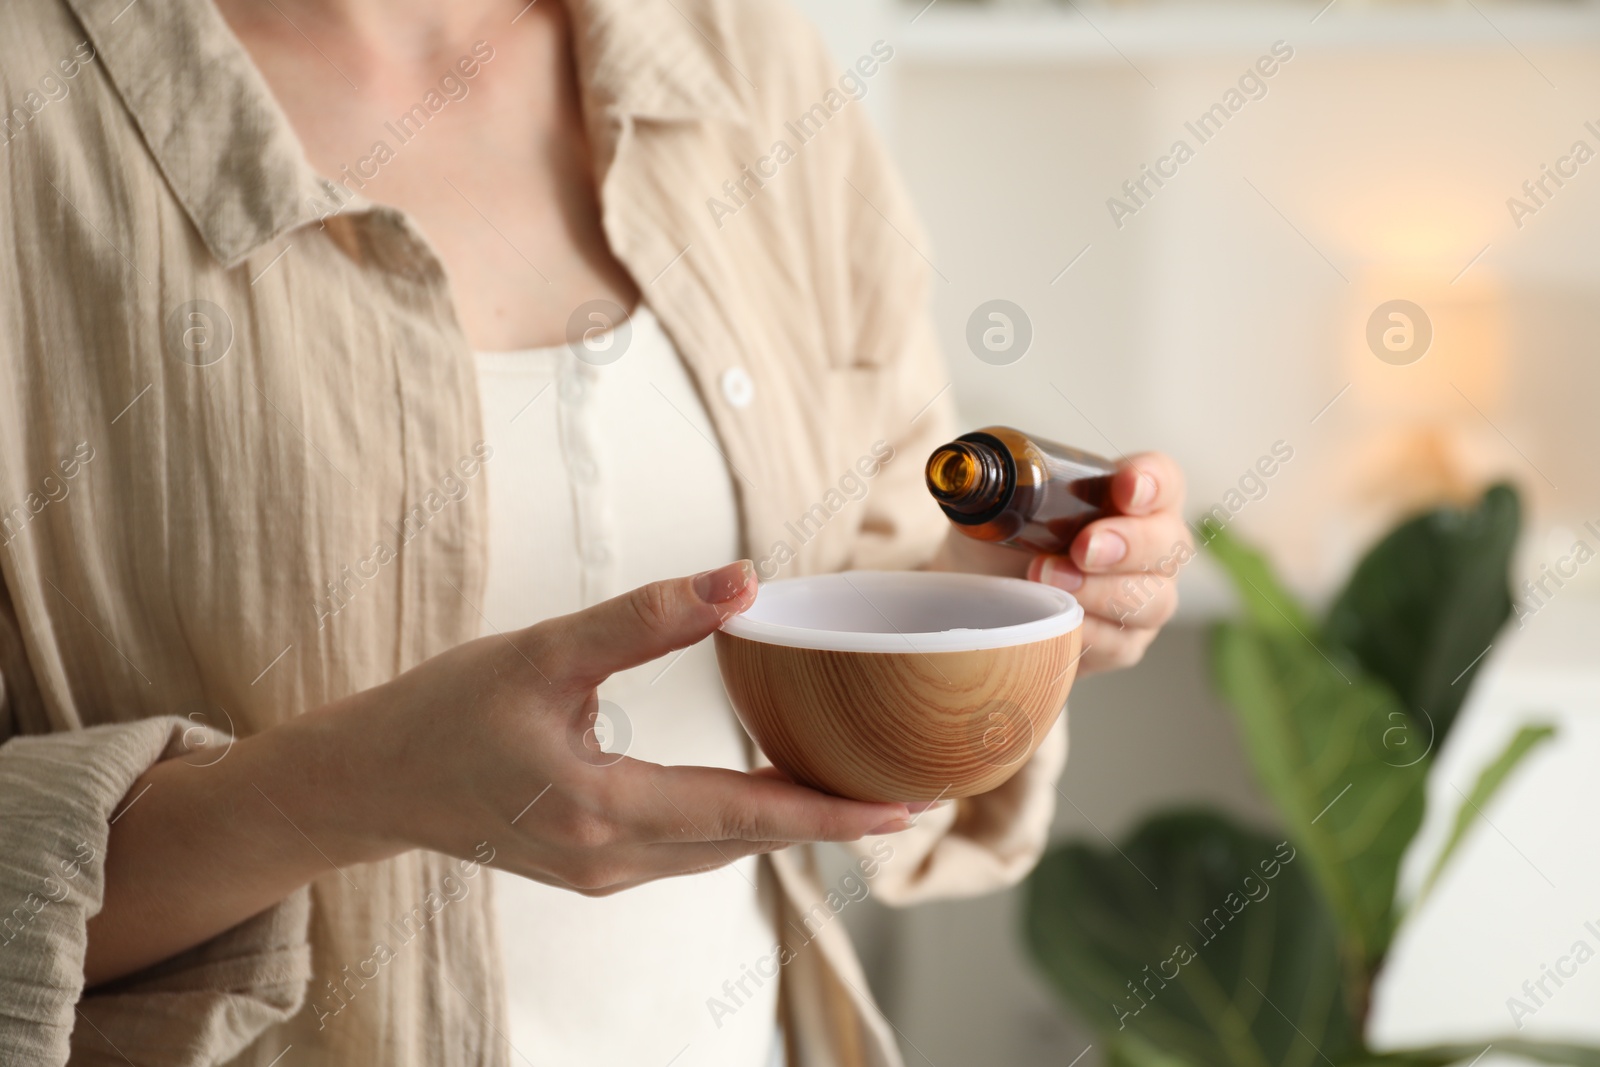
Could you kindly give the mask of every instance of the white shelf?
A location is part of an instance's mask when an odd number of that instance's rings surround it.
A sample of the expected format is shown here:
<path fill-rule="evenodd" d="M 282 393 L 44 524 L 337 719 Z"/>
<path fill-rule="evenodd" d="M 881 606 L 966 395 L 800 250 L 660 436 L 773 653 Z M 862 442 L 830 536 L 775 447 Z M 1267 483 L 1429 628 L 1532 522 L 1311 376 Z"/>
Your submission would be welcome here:
<path fill-rule="evenodd" d="M 1119 51 L 1133 59 L 1175 57 L 1233 51 L 1262 51 L 1277 39 L 1287 40 L 1296 50 L 1385 49 L 1470 50 L 1508 47 L 1507 40 L 1522 48 L 1586 46 L 1600 43 L 1600 6 L 1587 1 L 1508 3 L 1493 0 L 1375 3 L 1370 0 L 1336 0 L 1319 15 L 1324 0 L 1243 3 L 1235 5 L 1152 3 L 1109 6 L 1082 0 L 1020 5 L 974 3 L 969 0 L 940 0 L 925 10 L 922 0 L 908 0 L 894 4 L 893 37 L 897 50 L 911 63 L 922 65 L 970 65 L 1120 62 Z"/>

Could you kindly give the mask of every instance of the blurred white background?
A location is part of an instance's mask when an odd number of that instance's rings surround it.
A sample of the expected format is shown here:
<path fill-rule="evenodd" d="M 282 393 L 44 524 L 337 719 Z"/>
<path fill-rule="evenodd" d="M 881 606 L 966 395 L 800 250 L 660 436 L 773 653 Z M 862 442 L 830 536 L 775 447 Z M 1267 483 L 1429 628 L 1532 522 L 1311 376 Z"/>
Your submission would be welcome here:
<path fill-rule="evenodd" d="M 1006 423 L 1106 454 L 1162 448 L 1187 468 L 1192 517 L 1214 505 L 1280 440 L 1295 454 L 1230 524 L 1267 549 L 1294 586 L 1313 603 L 1329 597 L 1366 544 L 1415 505 L 1470 494 L 1498 476 L 1515 481 L 1528 509 L 1518 580 L 1568 552 L 1586 520 L 1599 519 L 1600 363 L 1592 354 L 1600 315 L 1600 158 L 1583 166 L 1518 225 L 1506 203 L 1581 140 L 1599 150 L 1600 42 L 1600 11 L 1589 5 L 1473 1 L 1202 4 L 802 1 L 844 67 L 881 38 L 896 52 L 864 101 L 895 153 L 927 228 L 924 253 L 938 269 L 933 306 L 965 424 Z M 1538 713 L 1563 724 L 1560 740 L 1524 765 L 1440 887 L 1405 929 L 1380 987 L 1372 1033 L 1379 1044 L 1484 1039 L 1513 1030 L 1505 1002 L 1600 914 L 1600 868 L 1589 845 L 1600 756 L 1600 566 L 1583 570 L 1523 630 L 1508 630 L 1435 771 L 1429 820 L 1409 859 L 1413 877 L 1442 839 L 1445 811 L 1518 722 Z M 1117 838 L 1158 807 L 1210 802 L 1257 823 L 1271 822 L 1206 669 L 1206 624 L 1232 606 L 1204 558 L 1184 571 L 1184 612 L 1136 671 L 1082 681 L 1071 698 L 1072 747 L 1056 831 L 1061 838 Z M 1017 893 L 893 913 L 872 903 L 846 912 L 911 1064 L 1068 1065 L 1093 1040 L 1032 973 L 1021 951 Z M 1277 41 L 1294 50 L 1265 86 L 1119 228 L 1106 203 L 1186 132 Z M 1378 304 L 1401 297 L 1425 308 L 1436 332 L 1427 356 L 1405 367 L 1379 362 L 1364 342 L 1367 318 Z M 1030 351 L 1009 367 L 980 362 L 964 340 L 972 311 L 995 297 L 1019 304 L 1033 325 Z M 1600 1041 L 1600 967 L 1574 978 L 1524 1033 Z"/>

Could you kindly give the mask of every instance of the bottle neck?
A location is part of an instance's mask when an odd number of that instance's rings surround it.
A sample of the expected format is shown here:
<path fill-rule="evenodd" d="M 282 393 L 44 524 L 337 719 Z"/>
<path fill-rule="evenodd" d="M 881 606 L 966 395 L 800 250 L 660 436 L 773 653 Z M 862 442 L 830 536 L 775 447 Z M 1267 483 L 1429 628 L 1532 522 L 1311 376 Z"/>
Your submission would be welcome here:
<path fill-rule="evenodd" d="M 958 440 L 942 446 L 931 455 L 925 469 L 925 479 L 930 492 L 952 517 L 975 517 L 990 512 L 1002 503 L 1009 489 L 1008 466 L 1000 449 L 980 440 Z"/>

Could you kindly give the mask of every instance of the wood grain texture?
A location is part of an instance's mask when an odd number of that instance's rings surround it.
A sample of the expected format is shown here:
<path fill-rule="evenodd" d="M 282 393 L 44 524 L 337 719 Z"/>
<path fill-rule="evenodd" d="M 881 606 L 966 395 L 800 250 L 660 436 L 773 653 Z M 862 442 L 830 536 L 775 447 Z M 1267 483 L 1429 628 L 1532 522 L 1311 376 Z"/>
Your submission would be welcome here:
<path fill-rule="evenodd" d="M 774 765 L 799 782 L 833 794 L 869 801 L 906 801 L 973 796 L 994 789 L 1014 775 L 1039 746 L 1061 712 L 1074 679 L 1082 627 L 1056 638 L 1006 648 L 944 653 L 872 653 L 804 649 L 756 642 L 717 631 L 714 640 L 723 682 L 741 723 Z"/>

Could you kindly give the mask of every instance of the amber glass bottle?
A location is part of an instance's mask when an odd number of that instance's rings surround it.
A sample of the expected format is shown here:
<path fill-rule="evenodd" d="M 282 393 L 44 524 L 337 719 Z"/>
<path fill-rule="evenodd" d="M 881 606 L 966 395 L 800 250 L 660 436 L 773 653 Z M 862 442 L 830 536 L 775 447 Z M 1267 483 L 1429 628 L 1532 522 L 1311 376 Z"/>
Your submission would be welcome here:
<path fill-rule="evenodd" d="M 1111 478 L 1116 469 L 1113 462 L 1085 451 L 1027 435 L 1009 427 L 993 426 L 964 435 L 932 452 L 925 469 L 927 487 L 958 530 L 972 538 L 1054 554 L 1066 552 L 1079 530 L 1108 510 Z"/>

